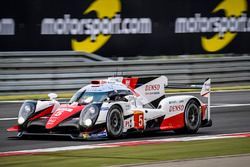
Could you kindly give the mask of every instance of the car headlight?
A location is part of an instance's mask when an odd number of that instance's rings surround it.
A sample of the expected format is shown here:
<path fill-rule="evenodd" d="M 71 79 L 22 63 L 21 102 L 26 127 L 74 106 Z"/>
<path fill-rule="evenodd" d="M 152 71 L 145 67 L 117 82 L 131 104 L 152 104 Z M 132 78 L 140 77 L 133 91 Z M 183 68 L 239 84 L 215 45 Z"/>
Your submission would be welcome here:
<path fill-rule="evenodd" d="M 18 124 L 21 125 L 34 113 L 36 104 L 35 103 L 34 101 L 25 101 L 21 107 L 19 111 L 18 120 Z"/>
<path fill-rule="evenodd" d="M 95 123 L 98 117 L 99 113 L 99 108 L 97 104 L 89 104 L 91 105 L 87 105 L 81 112 L 79 122 L 80 125 L 85 128 L 89 128 L 93 126 Z"/>

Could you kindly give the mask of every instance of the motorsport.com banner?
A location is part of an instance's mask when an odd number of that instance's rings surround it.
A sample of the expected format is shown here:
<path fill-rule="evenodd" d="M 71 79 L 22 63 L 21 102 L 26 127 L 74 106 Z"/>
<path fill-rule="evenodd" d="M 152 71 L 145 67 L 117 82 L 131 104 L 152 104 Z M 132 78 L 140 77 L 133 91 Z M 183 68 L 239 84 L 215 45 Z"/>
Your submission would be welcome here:
<path fill-rule="evenodd" d="M 247 45 L 250 41 L 250 1 L 246 0 L 177 0 L 173 1 L 159 0 L 155 1 L 151 0 L 78 0 L 71 1 L 67 0 L 27 0 L 23 1 L 17 0 L 2 0 L 0 7 L 0 51 L 47 51 L 64 50 L 83 51 L 91 53 L 95 53 L 104 56 L 130 56 L 141 55 L 145 56 L 162 55 L 199 54 L 236 53 L 250 53 L 250 47 Z"/>

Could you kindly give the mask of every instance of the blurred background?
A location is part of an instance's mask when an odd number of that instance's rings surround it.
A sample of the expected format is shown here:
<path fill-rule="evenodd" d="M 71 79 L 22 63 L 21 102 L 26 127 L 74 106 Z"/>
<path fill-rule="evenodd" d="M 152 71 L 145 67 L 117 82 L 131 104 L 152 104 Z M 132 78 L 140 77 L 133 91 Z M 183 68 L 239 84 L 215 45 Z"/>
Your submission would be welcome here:
<path fill-rule="evenodd" d="M 237 86 L 247 86 L 250 82 L 250 61 L 249 52 L 250 33 L 249 0 L 216 0 L 212 1 L 204 0 L 177 0 L 173 1 L 159 0 L 155 1 L 149 0 L 39 0 L 9 0 L 1 2 L 0 9 L 0 95 L 35 94 L 52 92 L 72 92 L 89 83 L 90 79 L 103 78 L 116 75 L 123 76 L 152 76 L 167 75 L 170 84 L 194 84 L 201 83 L 210 76 L 214 87 Z"/>

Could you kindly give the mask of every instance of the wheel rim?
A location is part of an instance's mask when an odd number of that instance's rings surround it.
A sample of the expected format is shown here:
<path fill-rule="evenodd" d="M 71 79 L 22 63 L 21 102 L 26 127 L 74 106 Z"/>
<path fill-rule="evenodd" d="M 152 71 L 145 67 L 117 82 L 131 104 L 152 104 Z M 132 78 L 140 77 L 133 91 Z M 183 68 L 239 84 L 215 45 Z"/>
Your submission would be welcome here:
<path fill-rule="evenodd" d="M 120 133 L 122 125 L 121 127 L 121 124 L 122 120 L 121 115 L 118 109 L 114 109 L 111 114 L 110 117 L 110 132 L 111 130 L 112 134 L 117 135 Z"/>
<path fill-rule="evenodd" d="M 195 129 L 196 129 L 198 125 L 200 120 L 198 119 L 200 119 L 199 116 L 199 111 L 198 107 L 194 104 L 192 104 L 188 107 L 187 118 L 188 124 L 190 128 Z"/>

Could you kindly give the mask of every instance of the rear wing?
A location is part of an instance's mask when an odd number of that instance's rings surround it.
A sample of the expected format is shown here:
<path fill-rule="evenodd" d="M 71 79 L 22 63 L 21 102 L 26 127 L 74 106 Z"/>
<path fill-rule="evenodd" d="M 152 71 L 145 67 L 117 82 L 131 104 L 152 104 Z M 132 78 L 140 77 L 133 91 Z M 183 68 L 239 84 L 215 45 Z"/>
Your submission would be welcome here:
<path fill-rule="evenodd" d="M 140 100 L 143 105 L 151 103 L 152 105 L 155 100 L 163 98 L 165 95 L 165 88 L 168 84 L 168 80 L 166 76 L 162 76 L 158 77 L 152 77 L 134 78 L 136 77 L 130 78 L 123 78 L 123 79 L 122 83 L 124 84 L 136 93 L 140 99 Z"/>
<path fill-rule="evenodd" d="M 211 119 L 210 116 L 211 118 L 210 114 L 211 116 L 210 112 L 211 112 L 210 110 L 211 104 L 210 100 L 211 96 L 211 80 L 209 77 L 204 83 L 202 87 L 202 89 L 200 93 L 201 96 L 206 97 L 207 97 L 207 101 L 208 105 L 207 103 L 208 107 L 207 118 L 209 120 Z"/>

